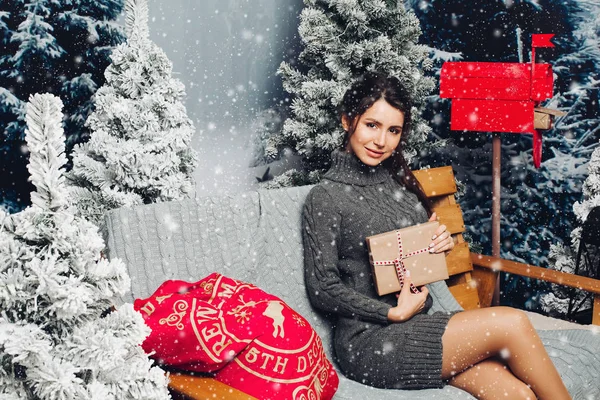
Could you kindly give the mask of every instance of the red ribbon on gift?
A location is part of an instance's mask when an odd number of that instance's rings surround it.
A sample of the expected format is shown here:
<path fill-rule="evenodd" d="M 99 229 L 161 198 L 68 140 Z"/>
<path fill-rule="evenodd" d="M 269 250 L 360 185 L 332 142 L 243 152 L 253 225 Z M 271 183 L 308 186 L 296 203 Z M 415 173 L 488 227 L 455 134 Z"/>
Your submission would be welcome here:
<path fill-rule="evenodd" d="M 411 252 L 404 255 L 401 234 L 399 231 L 396 231 L 397 235 L 398 247 L 398 257 L 393 260 L 373 261 L 374 265 L 384 265 L 395 264 L 396 271 L 401 287 L 405 286 L 404 285 L 404 277 L 406 274 L 406 268 L 403 262 L 404 259 L 411 257 L 415 255 L 421 254 L 429 251 L 428 247 Z M 420 293 L 420 292 L 411 282 L 410 287 L 411 292 L 415 294 Z"/>

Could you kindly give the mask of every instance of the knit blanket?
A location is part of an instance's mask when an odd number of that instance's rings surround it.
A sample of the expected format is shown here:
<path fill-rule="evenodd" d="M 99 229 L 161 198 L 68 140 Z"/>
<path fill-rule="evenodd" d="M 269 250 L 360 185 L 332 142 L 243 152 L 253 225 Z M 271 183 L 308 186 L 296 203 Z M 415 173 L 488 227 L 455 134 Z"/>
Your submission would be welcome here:
<path fill-rule="evenodd" d="M 252 283 L 269 293 L 279 297 L 310 322 L 322 339 L 328 358 L 334 359 L 330 323 L 311 306 L 305 293 L 300 211 L 311 186 L 292 188 L 267 190 L 126 208 L 111 211 L 106 218 L 107 256 L 120 258 L 127 264 L 131 278 L 131 291 L 121 302 L 131 302 L 136 298 L 146 298 L 167 279 L 196 281 L 215 271 L 239 280 Z M 584 400 L 600 398 L 600 329 L 539 330 L 540 337 L 573 398 Z M 347 379 L 340 373 L 340 386 L 333 400 L 366 399 L 394 400 L 411 399 L 474 399 L 468 393 L 448 385 L 442 389 L 410 391 L 375 389 Z M 427 285 L 434 300 L 430 312 L 461 309 L 443 281 Z"/>

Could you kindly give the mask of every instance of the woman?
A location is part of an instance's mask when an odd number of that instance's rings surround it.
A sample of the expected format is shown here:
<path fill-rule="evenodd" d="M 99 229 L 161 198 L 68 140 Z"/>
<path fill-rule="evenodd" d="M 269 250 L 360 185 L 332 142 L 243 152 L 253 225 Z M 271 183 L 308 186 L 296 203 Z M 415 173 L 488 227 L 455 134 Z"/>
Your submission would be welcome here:
<path fill-rule="evenodd" d="M 332 167 L 308 195 L 303 212 L 303 236 L 305 252 L 305 279 L 311 304 L 336 318 L 334 344 L 338 363 L 349 378 L 375 387 L 409 389 L 440 388 L 447 384 L 458 387 L 481 399 L 571 399 L 537 334 L 524 313 L 506 306 L 450 313 L 438 312 L 428 315 L 433 300 L 424 286 L 417 295 L 410 292 L 408 276 L 399 295 L 378 296 L 373 286 L 365 237 L 436 219 L 435 212 L 429 217 L 431 206 L 403 157 L 403 148 L 410 134 L 411 98 L 396 78 L 371 74 L 356 82 L 343 97 L 341 123 L 347 134 L 342 148 L 332 152 Z M 432 239 L 430 251 L 438 253 L 451 250 L 455 245 L 445 226 L 441 225 Z"/>

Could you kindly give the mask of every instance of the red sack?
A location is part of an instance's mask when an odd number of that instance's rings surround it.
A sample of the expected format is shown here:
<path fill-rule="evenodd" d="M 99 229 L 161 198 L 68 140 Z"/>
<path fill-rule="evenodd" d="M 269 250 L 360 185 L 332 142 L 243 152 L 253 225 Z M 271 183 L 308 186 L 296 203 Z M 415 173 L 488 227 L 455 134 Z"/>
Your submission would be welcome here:
<path fill-rule="evenodd" d="M 144 350 L 161 363 L 183 370 L 202 372 L 213 372 L 215 379 L 259 399 L 303 399 L 331 399 L 337 389 L 339 380 L 336 372 L 324 353 L 323 346 L 320 338 L 305 319 L 277 297 L 264 292 L 255 286 L 214 273 L 195 283 L 180 281 L 165 281 L 149 299 L 135 299 L 134 309 L 141 313 L 152 332 L 142 345 Z"/>

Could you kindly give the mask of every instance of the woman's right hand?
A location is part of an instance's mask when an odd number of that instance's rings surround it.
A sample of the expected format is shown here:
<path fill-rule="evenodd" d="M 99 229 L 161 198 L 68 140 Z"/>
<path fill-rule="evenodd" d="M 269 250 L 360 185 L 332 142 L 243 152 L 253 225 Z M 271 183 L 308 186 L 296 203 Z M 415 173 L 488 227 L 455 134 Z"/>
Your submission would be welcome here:
<path fill-rule="evenodd" d="M 388 313 L 388 320 L 392 322 L 403 322 L 409 320 L 413 316 L 423 310 L 429 291 L 424 285 L 420 289 L 420 293 L 415 294 L 411 293 L 410 288 L 411 280 L 410 273 L 408 270 L 404 280 L 404 284 L 398 297 L 397 306 L 390 309 Z"/>

